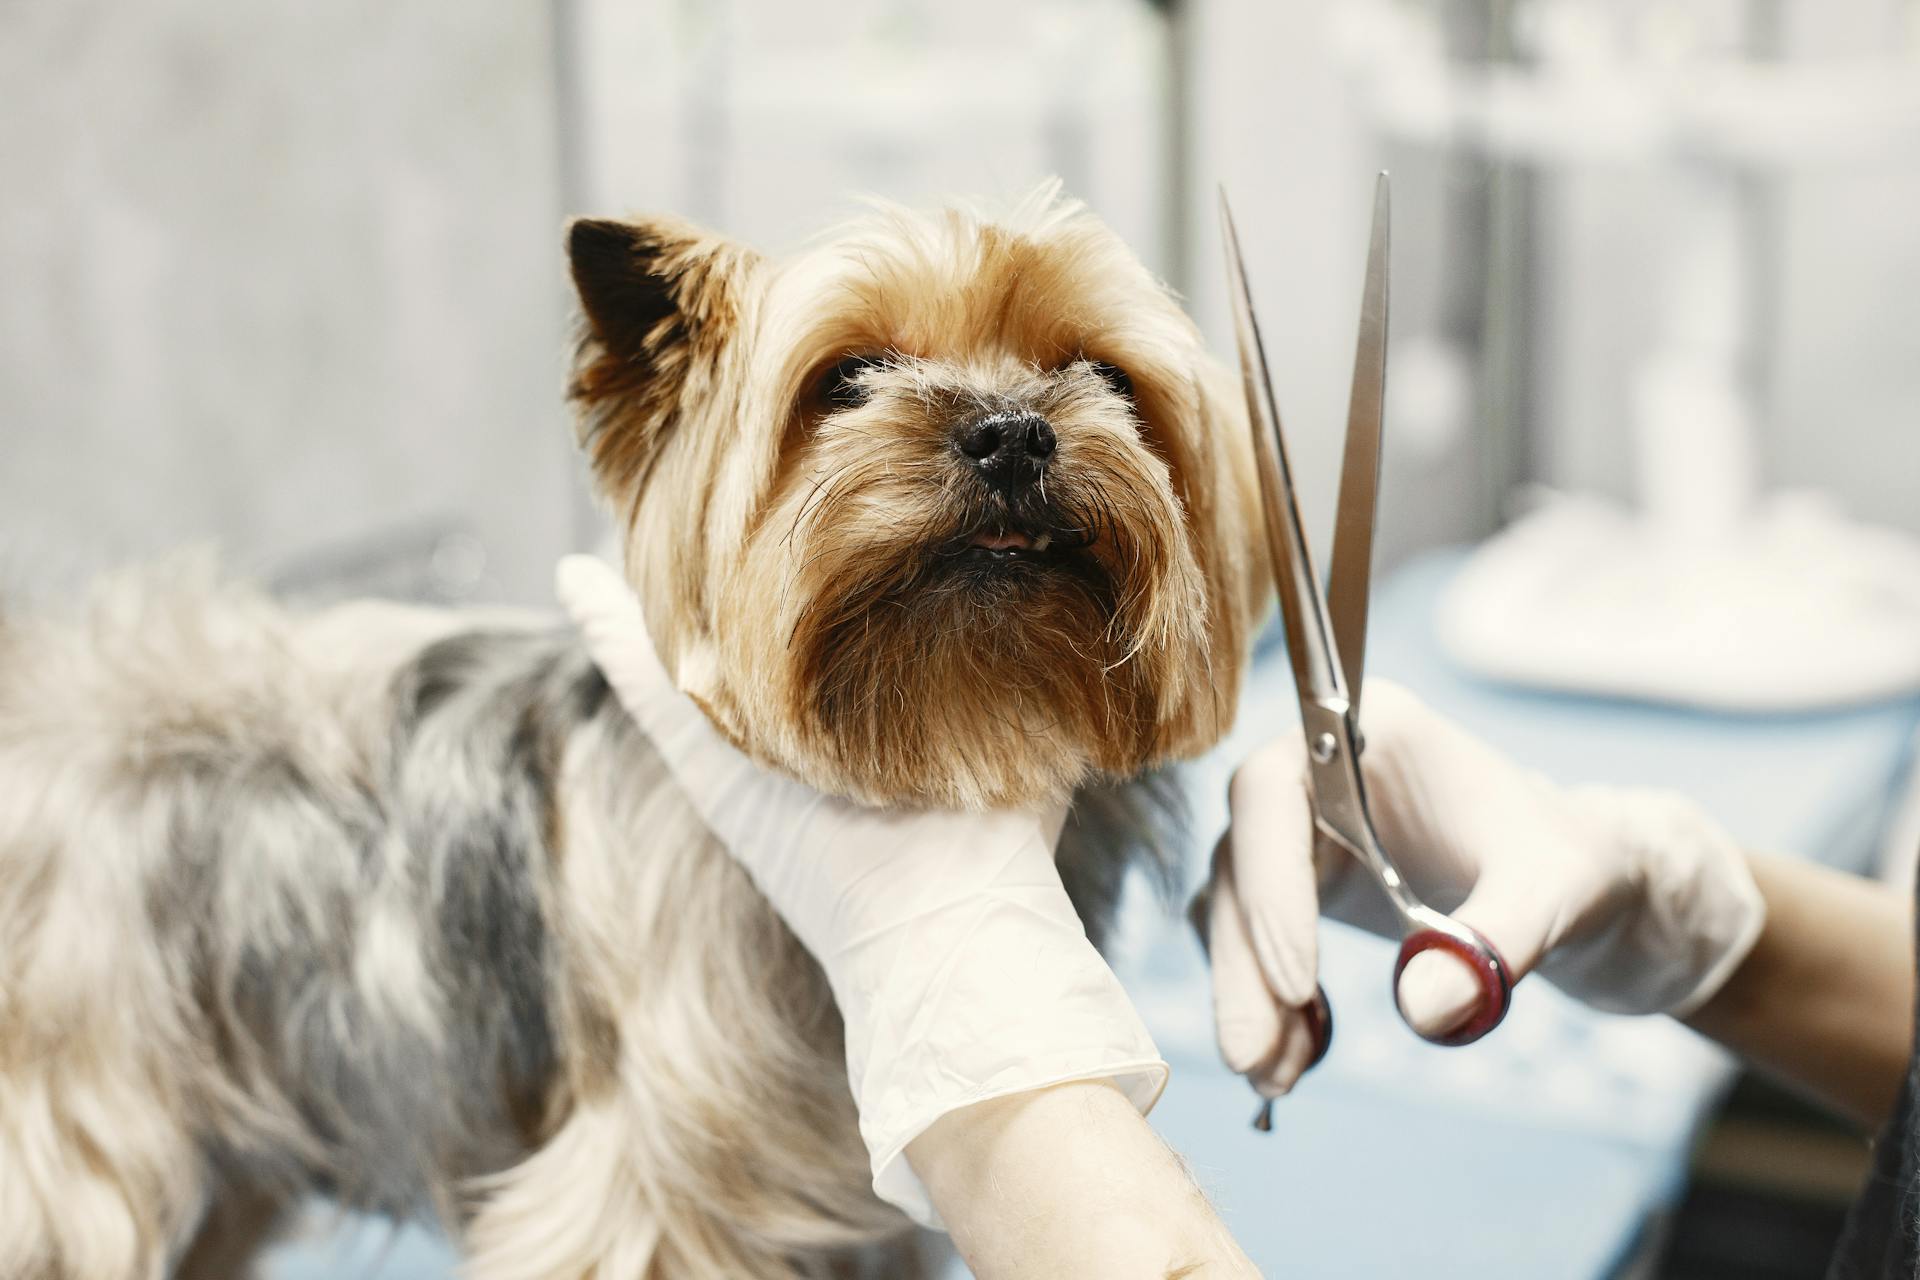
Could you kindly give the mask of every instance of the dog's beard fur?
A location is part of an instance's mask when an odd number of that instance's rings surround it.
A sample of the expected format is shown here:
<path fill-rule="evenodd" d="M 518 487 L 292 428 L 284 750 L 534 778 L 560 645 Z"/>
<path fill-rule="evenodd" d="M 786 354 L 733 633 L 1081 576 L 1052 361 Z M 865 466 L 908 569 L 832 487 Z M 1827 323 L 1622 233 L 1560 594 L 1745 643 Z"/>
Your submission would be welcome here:
<path fill-rule="evenodd" d="M 1123 778 L 1212 743 L 1229 727 L 1258 586 L 1244 417 L 1189 321 L 1108 230 L 1047 190 L 1002 223 L 954 212 L 932 220 L 889 209 L 794 260 L 772 262 L 681 223 L 579 222 L 572 232 L 573 267 L 587 319 L 573 390 L 598 479 L 628 526 L 627 563 L 657 645 L 682 686 L 747 750 L 826 789 L 876 803 L 1023 804 L 1059 796 L 1094 777 Z M 991 485 L 956 445 L 956 432 L 987 415 L 1028 415 L 1050 431 L 1055 450 L 1035 484 L 1004 490 Z M 1008 533 L 1047 543 L 1007 556 L 968 544 Z"/>
<path fill-rule="evenodd" d="M 782 753 L 822 781 L 876 799 L 919 797 L 962 803 L 1020 800 L 1067 790 L 1093 768 L 1121 776 L 1166 755 L 1167 723 L 1180 717 L 1193 683 L 1206 679 L 1205 597 L 1166 470 L 1141 445 L 1134 415 L 1085 360 L 1050 378 L 1010 361 L 957 378 L 926 361 L 900 358 L 864 376 L 869 403 L 821 422 L 798 464 L 782 476 L 720 605 L 737 643 L 722 646 L 722 666 L 740 669 L 781 700 Z M 1059 435 L 1051 476 L 1011 501 L 992 493 L 955 454 L 949 424 L 1010 405 L 1037 411 Z M 1005 531 L 1049 539 L 1045 552 L 995 552 L 970 545 L 971 537 Z M 742 626 L 755 601 L 775 601 L 757 630 Z"/>
<path fill-rule="evenodd" d="M 280 1206 L 314 1189 L 392 1215 L 436 1215 L 461 1244 L 476 1280 L 585 1276 L 904 1277 L 906 1220 L 872 1198 L 826 983 L 739 868 L 714 844 L 569 631 L 365 604 L 311 618 L 152 573 L 100 588 L 96 612 L 78 625 L 0 620 L 0 1277 L 156 1280 L 211 1203 L 185 1274 L 251 1253 Z M 763 757 L 832 789 L 870 799 L 984 804 L 1032 799 L 1206 746 L 1226 727 L 1257 591 L 1243 425 L 1185 318 L 1111 237 L 1079 212 L 1043 197 L 1005 223 L 889 212 L 822 249 L 778 265 L 674 223 L 578 223 L 570 242 L 589 325 L 573 387 L 597 475 L 628 524 L 628 565 L 662 654 L 728 731 Z M 1157 814 L 1142 786 L 1080 788 L 1058 859 L 1063 878 L 1096 943 Z M 954 453 L 952 429 L 985 410 L 1044 420 L 1056 446 L 1042 485 L 997 498 Z M 980 537 L 1052 537 L 1044 556 L 997 558 Z"/>

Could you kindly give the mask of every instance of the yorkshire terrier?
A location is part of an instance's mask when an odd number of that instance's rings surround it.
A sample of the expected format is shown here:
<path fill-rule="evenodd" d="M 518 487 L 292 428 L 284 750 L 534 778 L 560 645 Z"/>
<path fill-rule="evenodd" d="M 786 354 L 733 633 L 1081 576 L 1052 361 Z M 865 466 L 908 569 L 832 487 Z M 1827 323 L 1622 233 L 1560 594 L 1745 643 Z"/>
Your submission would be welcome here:
<path fill-rule="evenodd" d="M 842 1064 L 839 1019 L 821 973 L 699 822 L 567 628 L 539 619 L 362 603 L 302 613 L 192 574 L 145 571 L 103 583 L 79 619 L 9 618 L 0 626 L 0 1276 L 29 1280 L 239 1276 L 305 1194 L 442 1226 L 476 1279 L 909 1275 L 921 1250 L 906 1219 L 873 1197 Z M 1183 311 L 1109 230 L 1048 190 L 1003 217 L 883 209 L 798 257 L 774 261 L 676 219 L 574 222 L 568 249 L 585 320 L 570 391 L 594 474 L 624 533 L 626 566 L 662 661 L 728 737 L 764 763 L 866 803 L 983 807 L 1078 794 L 1059 864 L 1097 941 L 1139 840 L 1135 778 L 1214 743 L 1228 729 L 1264 582 L 1243 409 Z"/>

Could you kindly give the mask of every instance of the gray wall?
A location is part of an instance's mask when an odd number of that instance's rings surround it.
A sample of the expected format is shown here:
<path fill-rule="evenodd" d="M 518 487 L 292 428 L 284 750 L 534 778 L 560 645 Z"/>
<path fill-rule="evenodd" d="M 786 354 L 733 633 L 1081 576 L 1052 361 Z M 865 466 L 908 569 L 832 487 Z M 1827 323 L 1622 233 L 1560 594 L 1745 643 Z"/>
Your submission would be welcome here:
<path fill-rule="evenodd" d="M 1191 306 L 1216 352 L 1231 362 L 1234 349 L 1217 227 L 1217 187 L 1228 187 L 1252 282 L 1310 540 L 1325 554 L 1345 428 L 1375 170 L 1393 172 L 1391 359 L 1376 558 L 1383 568 L 1424 547 L 1469 541 L 1494 528 L 1499 513 L 1498 438 L 1480 429 L 1479 254 L 1487 250 L 1483 216 L 1474 203 L 1487 181 L 1477 164 L 1377 137 L 1330 38 L 1341 0 L 1191 0 L 1185 25 L 1191 116 L 1184 274 Z"/>
<path fill-rule="evenodd" d="M 1841 147 L 1792 172 L 1750 167 L 1742 180 L 1756 236 L 1746 361 L 1756 417 L 1762 479 L 1767 486 L 1823 488 L 1860 519 L 1920 532 L 1920 129 L 1910 128 L 1863 156 Z M 1543 278 L 1535 433 L 1539 477 L 1557 485 L 1627 495 L 1632 487 L 1627 434 L 1631 375 L 1648 353 L 1669 262 L 1663 250 L 1675 210 L 1675 171 L 1671 166 L 1571 165 L 1543 182 L 1538 214 Z M 1774 18 L 1755 38 L 1782 60 L 1845 66 L 1896 53 L 1920 40 L 1913 6 L 1900 0 L 1785 0 L 1751 8 Z"/>
<path fill-rule="evenodd" d="M 12 583 L 57 584 L 96 564 L 213 538 L 244 568 L 324 567 L 344 552 L 354 572 L 374 573 L 389 553 L 439 562 L 426 590 L 544 600 L 551 558 L 572 539 L 571 452 L 560 403 L 564 319 L 552 37 L 547 5 L 355 0 L 294 10 L 222 0 L 63 1 L 0 6 L 0 154 L 6 157 L 0 228 L 0 574 Z"/>

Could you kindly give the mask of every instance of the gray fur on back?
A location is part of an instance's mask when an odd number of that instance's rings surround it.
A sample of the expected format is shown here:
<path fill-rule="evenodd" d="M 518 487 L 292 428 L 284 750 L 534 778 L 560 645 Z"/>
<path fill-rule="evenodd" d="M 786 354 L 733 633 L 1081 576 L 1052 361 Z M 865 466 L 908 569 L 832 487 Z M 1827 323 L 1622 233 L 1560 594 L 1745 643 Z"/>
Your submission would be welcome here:
<path fill-rule="evenodd" d="M 370 768 L 359 778 L 330 775 L 293 742 L 229 740 L 219 757 L 182 749 L 153 758 L 143 781 L 151 799 L 170 808 L 169 856 L 157 862 L 149 886 L 154 923 L 232 1064 L 258 1088 L 280 1095 L 298 1112 L 315 1141 L 301 1172 L 352 1201 L 391 1212 L 419 1211 L 434 1187 L 503 1167 L 525 1150 L 539 1122 L 558 1051 L 549 1017 L 554 947 L 546 922 L 547 874 L 555 829 L 554 781 L 569 732 L 606 705 L 606 686 L 569 633 L 493 630 L 450 634 L 409 657 L 390 677 L 387 743 L 366 753 Z M 373 950 L 425 981 L 399 1000 L 367 962 Z M 254 926 L 235 929 L 231 904 L 240 898 Z"/>

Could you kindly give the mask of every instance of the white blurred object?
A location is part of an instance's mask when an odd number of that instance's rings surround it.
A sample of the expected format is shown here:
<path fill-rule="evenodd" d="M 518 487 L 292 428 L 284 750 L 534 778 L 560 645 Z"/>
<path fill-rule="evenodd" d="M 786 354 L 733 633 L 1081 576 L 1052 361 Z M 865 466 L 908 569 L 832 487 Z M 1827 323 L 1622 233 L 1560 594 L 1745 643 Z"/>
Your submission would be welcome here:
<path fill-rule="evenodd" d="M 1672 538 L 1713 543 L 1734 535 L 1759 499 L 1760 484 L 1756 429 L 1743 370 L 1743 345 L 1754 303 L 1747 270 L 1755 234 L 1736 181 L 1724 170 L 1678 173 L 1662 260 L 1666 268 L 1657 333 L 1633 380 L 1631 397 L 1633 458 L 1644 517 Z"/>
<path fill-rule="evenodd" d="M 1421 332 L 1396 345 L 1392 365 L 1393 393 L 1387 405 L 1388 419 L 1385 431 L 1397 446 L 1424 462 L 1435 462 L 1457 447 L 1473 417 L 1472 375 L 1465 355 L 1455 346 Z"/>
<path fill-rule="evenodd" d="M 1830 504 L 1811 494 L 1774 494 L 1723 538 L 1681 538 L 1632 512 L 1595 498 L 1559 496 L 1488 541 L 1465 566 L 1442 600 L 1437 631 L 1449 655 L 1476 673 L 1503 680 L 1722 710 L 1781 712 L 1869 702 L 1920 689 L 1920 544 L 1903 534 L 1852 524 Z"/>

